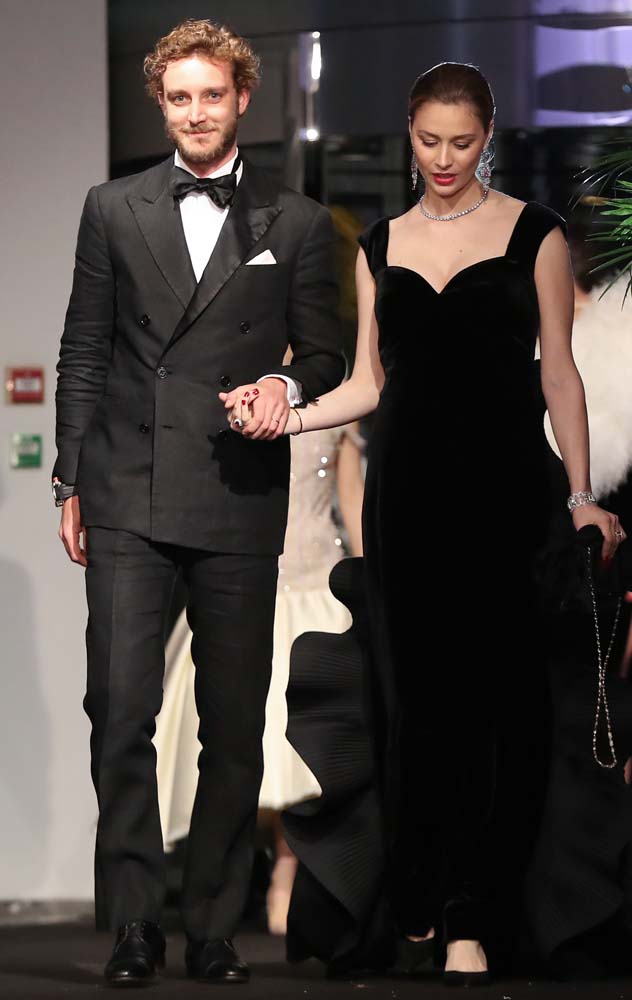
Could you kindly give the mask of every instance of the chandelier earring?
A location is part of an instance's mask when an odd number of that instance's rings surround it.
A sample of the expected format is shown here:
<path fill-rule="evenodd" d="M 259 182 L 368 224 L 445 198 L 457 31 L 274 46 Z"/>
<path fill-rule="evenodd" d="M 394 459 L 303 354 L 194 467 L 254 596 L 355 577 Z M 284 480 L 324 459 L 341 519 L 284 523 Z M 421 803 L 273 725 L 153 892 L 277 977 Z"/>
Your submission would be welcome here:
<path fill-rule="evenodd" d="M 475 173 L 477 178 L 487 191 L 490 185 L 493 166 L 493 162 L 495 153 L 494 148 L 493 141 L 490 140 L 482 153 Z"/>
<path fill-rule="evenodd" d="M 413 192 L 416 192 L 418 184 L 419 173 L 416 158 L 413 151 L 411 159 L 411 174 L 412 188 Z"/>

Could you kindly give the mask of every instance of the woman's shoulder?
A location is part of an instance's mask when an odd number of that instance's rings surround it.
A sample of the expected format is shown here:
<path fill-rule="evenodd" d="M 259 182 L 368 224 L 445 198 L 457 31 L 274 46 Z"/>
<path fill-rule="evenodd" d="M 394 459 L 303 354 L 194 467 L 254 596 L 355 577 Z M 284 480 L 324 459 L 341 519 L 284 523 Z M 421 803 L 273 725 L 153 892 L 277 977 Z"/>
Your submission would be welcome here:
<path fill-rule="evenodd" d="M 358 241 L 366 256 L 369 267 L 373 275 L 385 265 L 390 221 L 389 217 L 385 216 L 377 219 L 364 229 L 358 236 Z"/>
<path fill-rule="evenodd" d="M 519 213 L 519 218 L 521 218 L 524 224 L 539 234 L 541 238 L 554 228 L 559 227 L 565 236 L 567 229 L 565 219 L 556 211 L 549 206 L 534 200 L 519 203 L 522 207 Z"/>
<path fill-rule="evenodd" d="M 522 225 L 531 225 L 560 226 L 565 233 L 566 225 L 564 218 L 551 208 L 537 201 L 519 199 L 501 192 L 491 191 L 489 198 L 489 205 L 500 215 L 504 216 L 509 222 L 517 223 L 519 219 Z"/>
<path fill-rule="evenodd" d="M 375 220 L 366 226 L 358 236 L 358 242 L 365 248 L 375 239 L 378 234 L 387 231 L 391 220 L 389 216 L 384 216 Z"/>
<path fill-rule="evenodd" d="M 564 219 L 553 209 L 539 202 L 532 200 L 526 201 L 495 191 L 489 195 L 489 206 L 492 211 L 487 224 L 491 228 L 495 226 L 498 232 L 510 233 L 506 253 L 507 257 L 522 261 L 532 270 L 541 244 L 547 235 L 555 229 L 561 230 L 562 236 L 566 237 L 566 224 Z"/>
<path fill-rule="evenodd" d="M 388 220 L 391 226 L 395 228 L 405 225 L 412 219 L 419 214 L 419 206 L 417 201 L 412 206 L 403 213 L 397 216 L 388 217 Z"/>
<path fill-rule="evenodd" d="M 562 237 L 566 238 L 566 224 L 564 219 L 550 207 L 534 200 L 522 201 L 504 196 L 507 200 L 506 210 L 511 219 L 508 227 L 511 233 L 505 256 L 524 262 L 532 272 L 541 245 L 546 236 L 557 228 L 561 231 Z"/>
<path fill-rule="evenodd" d="M 491 188 L 487 200 L 488 207 L 508 217 L 518 217 L 529 202 L 523 200 Z"/>

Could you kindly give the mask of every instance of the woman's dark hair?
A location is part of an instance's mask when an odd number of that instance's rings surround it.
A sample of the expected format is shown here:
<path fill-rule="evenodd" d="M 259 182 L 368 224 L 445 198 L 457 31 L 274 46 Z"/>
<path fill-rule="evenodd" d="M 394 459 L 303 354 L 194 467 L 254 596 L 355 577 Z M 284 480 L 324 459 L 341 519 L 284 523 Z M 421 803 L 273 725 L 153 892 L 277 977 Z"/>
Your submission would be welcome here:
<path fill-rule="evenodd" d="M 414 83 L 409 96 L 409 120 L 412 121 L 419 107 L 430 100 L 446 104 L 466 103 L 472 106 L 486 133 L 495 115 L 495 105 L 493 95 L 488 82 L 478 68 L 472 65 L 454 62 L 442 62 L 419 76 Z"/>

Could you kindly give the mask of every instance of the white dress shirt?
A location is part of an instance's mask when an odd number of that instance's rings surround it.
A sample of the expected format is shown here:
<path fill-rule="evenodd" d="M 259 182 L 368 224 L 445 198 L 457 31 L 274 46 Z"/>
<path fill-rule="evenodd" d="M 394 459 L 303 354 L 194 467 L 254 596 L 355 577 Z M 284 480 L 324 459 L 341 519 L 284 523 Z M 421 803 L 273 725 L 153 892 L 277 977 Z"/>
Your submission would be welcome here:
<path fill-rule="evenodd" d="M 179 205 L 185 238 L 196 280 L 200 281 L 217 242 L 230 208 L 219 208 L 205 192 L 192 191 L 180 199 Z M 270 375 L 262 376 L 258 381 L 271 377 L 279 378 L 286 382 L 288 389 L 288 400 L 291 406 L 298 405 L 302 400 L 300 383 L 284 375 Z M 231 173 L 238 154 L 238 149 L 234 156 L 221 167 L 207 176 L 214 178 Z M 174 165 L 196 176 L 183 160 L 177 150 L 174 159 Z M 239 184 L 243 173 L 243 163 L 240 164 L 236 172 L 236 183 Z"/>

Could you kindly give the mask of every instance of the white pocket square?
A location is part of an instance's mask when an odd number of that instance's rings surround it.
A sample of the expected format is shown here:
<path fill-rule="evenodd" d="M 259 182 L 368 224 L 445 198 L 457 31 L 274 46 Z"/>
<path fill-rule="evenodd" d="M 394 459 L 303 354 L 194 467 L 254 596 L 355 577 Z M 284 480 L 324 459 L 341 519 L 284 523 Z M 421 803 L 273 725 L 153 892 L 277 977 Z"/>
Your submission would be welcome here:
<path fill-rule="evenodd" d="M 245 262 L 248 265 L 264 265 L 275 264 L 277 263 L 276 259 L 270 250 L 266 249 L 255 257 Z"/>

